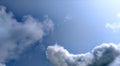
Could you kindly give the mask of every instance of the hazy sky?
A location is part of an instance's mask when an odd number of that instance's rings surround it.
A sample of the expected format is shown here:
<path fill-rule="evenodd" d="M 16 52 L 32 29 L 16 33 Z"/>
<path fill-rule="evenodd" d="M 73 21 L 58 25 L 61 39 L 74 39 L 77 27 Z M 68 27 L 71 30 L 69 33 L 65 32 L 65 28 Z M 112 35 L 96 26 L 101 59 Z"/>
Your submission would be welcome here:
<path fill-rule="evenodd" d="M 10 26 L 9 24 L 5 24 L 6 27 L 0 27 L 2 29 L 0 34 L 6 35 L 8 35 L 11 33 L 10 36 L 12 36 L 12 38 L 6 38 L 6 36 L 0 36 L 1 45 L 2 45 L 2 41 L 4 37 L 10 41 L 15 42 L 22 43 L 23 45 L 27 43 L 33 45 L 29 47 L 28 47 L 19 54 L 19 58 L 15 59 L 10 59 L 6 58 L 10 61 L 6 62 L 6 66 L 52 66 L 52 63 L 54 64 L 54 62 L 50 63 L 50 61 L 54 61 L 49 59 L 51 59 L 52 58 L 47 59 L 46 54 L 46 48 L 55 50 L 53 45 L 57 44 L 64 47 L 65 48 L 71 53 L 77 54 L 84 53 L 91 51 L 94 47 L 102 44 L 103 43 L 108 43 L 118 44 L 120 41 L 120 1 L 118 0 L 74 0 L 76 1 L 70 0 L 11 0 L 0 0 L 0 5 L 6 7 L 6 11 L 4 14 L 1 10 L 0 16 L 0 20 L 1 22 L 0 26 L 4 23 L 4 20 L 9 20 L 5 22 L 9 23 L 10 21 Z M 8 33 L 8 34 L 4 34 L 4 33 L 3 30 L 5 30 L 6 31 L 12 30 L 14 34 L 13 35 L 11 32 L 5 32 Z M 11 24 L 14 24 L 19 27 L 12 27 Z M 9 13 L 9 12 L 13 12 L 13 18 Z M 57 61 L 55 66 L 60 66 L 62 65 L 57 64 Z M 24 32 L 26 34 L 22 34 L 21 29 Z M 53 47 L 51 48 L 48 47 L 52 45 Z M 31 38 L 29 40 L 25 39 L 27 38 Z M 17 50 L 20 52 L 21 50 L 22 49 Z M 62 48 L 63 52 L 64 54 L 64 48 L 63 50 Z M 68 65 L 63 65 L 63 66 L 67 66 Z M 23 17 L 27 16 L 27 18 Z M 1 49 L 0 53 L 2 53 Z M 12 46 L 11 43 L 10 46 Z M 31 23 L 34 22 L 36 23 Z M 2 61 L 1 59 L 0 62 Z M 78 65 L 73 65 L 76 66 Z"/>

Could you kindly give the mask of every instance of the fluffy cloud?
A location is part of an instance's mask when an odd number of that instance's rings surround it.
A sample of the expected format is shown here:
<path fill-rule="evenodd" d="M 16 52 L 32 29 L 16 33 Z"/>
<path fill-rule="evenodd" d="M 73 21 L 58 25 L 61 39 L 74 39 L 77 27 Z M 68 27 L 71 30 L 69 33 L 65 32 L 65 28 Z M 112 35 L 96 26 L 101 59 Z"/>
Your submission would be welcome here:
<path fill-rule="evenodd" d="M 28 47 L 34 44 L 36 43 L 34 42 L 41 40 L 43 36 L 45 36 L 47 33 L 48 32 L 54 29 L 53 28 L 54 25 L 51 19 L 47 18 L 42 22 L 41 22 L 37 19 L 36 19 L 31 16 L 24 16 L 24 18 L 22 22 L 19 22 L 14 18 L 12 13 L 11 12 L 7 13 L 6 10 L 6 8 L 2 6 L 0 8 L 0 63 L 4 63 L 9 60 L 12 59 L 13 59 L 17 58 L 19 54 L 20 54 Z M 4 64 L 0 64 L 0 66 L 5 66 Z"/>
<path fill-rule="evenodd" d="M 114 22 L 112 23 L 107 23 L 105 27 L 110 29 L 114 32 L 120 31 L 120 22 Z"/>
<path fill-rule="evenodd" d="M 46 53 L 47 59 L 56 66 L 119 66 L 120 62 L 120 44 L 108 43 L 104 43 L 101 45 L 96 47 L 91 51 L 87 53 L 83 54 L 77 54 L 77 55 L 69 53 L 64 47 L 57 45 L 52 46 L 48 46 Z"/>

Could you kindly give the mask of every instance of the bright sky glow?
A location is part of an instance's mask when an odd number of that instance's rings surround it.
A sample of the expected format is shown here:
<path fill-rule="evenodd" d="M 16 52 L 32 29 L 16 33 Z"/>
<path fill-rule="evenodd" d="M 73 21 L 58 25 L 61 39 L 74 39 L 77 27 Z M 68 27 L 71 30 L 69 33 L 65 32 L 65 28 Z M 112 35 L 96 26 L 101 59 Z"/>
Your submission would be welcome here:
<path fill-rule="evenodd" d="M 117 13 L 117 17 L 120 18 L 120 13 Z"/>

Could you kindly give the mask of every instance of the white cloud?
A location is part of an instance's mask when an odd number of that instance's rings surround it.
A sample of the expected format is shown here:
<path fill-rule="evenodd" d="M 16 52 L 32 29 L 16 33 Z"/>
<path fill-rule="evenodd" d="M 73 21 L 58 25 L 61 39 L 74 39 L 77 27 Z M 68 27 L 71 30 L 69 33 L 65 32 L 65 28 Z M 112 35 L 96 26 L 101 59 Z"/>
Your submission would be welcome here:
<path fill-rule="evenodd" d="M 117 62 L 118 58 L 116 58 L 120 56 L 120 44 L 108 43 L 104 43 L 101 45 L 96 47 L 91 51 L 87 53 L 83 54 L 73 54 L 69 53 L 65 48 L 64 50 L 64 47 L 56 45 L 52 46 L 48 46 L 46 53 L 47 59 L 56 66 L 113 66 L 114 63 L 114 66 L 117 66 L 115 65 L 118 61 Z M 120 65 L 120 62 L 119 63 Z"/>
<path fill-rule="evenodd" d="M 114 32 L 116 32 L 120 31 L 120 22 L 115 22 L 111 23 L 107 23 L 105 27 L 110 29 Z"/>
<path fill-rule="evenodd" d="M 68 22 L 68 21 L 72 20 L 72 16 L 70 15 L 66 15 L 64 18 L 64 22 Z"/>
<path fill-rule="evenodd" d="M 0 66 L 7 66 L 4 64 L 0 63 Z"/>
<path fill-rule="evenodd" d="M 2 6 L 0 8 L 0 63 L 4 63 L 8 60 L 17 58 L 19 54 L 21 54 L 25 49 L 33 44 L 37 41 L 41 40 L 43 36 L 45 36 L 47 33 L 48 32 L 54 29 L 53 28 L 54 25 L 51 19 L 48 18 L 46 19 L 42 22 L 41 22 L 37 19 L 36 19 L 31 16 L 25 16 L 23 22 L 18 22 L 14 17 L 13 19 L 13 15 L 10 11 L 8 14 L 5 10 L 6 8 Z M 6 65 L 0 64 L 0 66 L 4 66 Z"/>

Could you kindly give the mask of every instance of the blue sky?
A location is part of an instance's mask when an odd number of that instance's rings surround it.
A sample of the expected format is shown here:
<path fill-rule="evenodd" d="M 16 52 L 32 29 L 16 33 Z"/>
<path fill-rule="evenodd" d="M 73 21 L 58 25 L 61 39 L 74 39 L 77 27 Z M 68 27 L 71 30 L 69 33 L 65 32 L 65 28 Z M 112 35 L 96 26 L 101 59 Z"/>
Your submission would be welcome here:
<path fill-rule="evenodd" d="M 49 60 L 46 59 L 46 55 L 45 53 L 48 46 L 57 44 L 62 46 L 64 47 L 71 53 L 77 54 L 84 53 L 91 51 L 94 47 L 99 45 L 103 43 L 113 43 L 118 44 L 120 41 L 119 32 L 120 34 L 120 22 L 119 24 L 120 16 L 120 9 L 119 0 L 105 0 L 107 1 L 101 0 L 97 0 L 99 1 L 94 0 L 88 1 L 90 0 L 74 0 L 76 1 L 68 0 L 12 0 L 14 1 L 6 0 L 1 0 L 0 3 L 0 5 L 5 6 L 7 10 L 5 11 L 10 12 L 11 12 L 15 15 L 13 17 L 19 22 L 24 22 L 23 20 L 23 16 L 30 15 L 34 18 L 41 22 L 44 22 L 44 20 L 49 19 L 54 23 L 54 31 L 49 31 L 48 30 L 47 35 L 43 36 L 41 40 L 37 41 L 34 42 L 35 45 L 26 49 L 21 55 L 20 53 L 19 59 L 13 59 L 8 62 L 7 61 L 7 66 L 48 66 L 52 66 L 52 65 Z M 37 31 L 37 27 L 35 27 L 36 29 Z M 44 29 L 43 32 L 44 34 Z"/>

